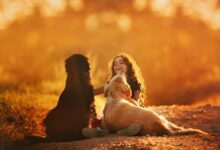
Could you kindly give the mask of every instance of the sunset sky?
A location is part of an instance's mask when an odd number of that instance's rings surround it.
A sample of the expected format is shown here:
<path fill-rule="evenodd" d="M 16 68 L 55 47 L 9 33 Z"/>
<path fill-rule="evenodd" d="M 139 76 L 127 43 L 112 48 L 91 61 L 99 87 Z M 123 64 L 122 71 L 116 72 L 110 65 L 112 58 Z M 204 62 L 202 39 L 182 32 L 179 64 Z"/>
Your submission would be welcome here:
<path fill-rule="evenodd" d="M 0 0 L 0 79 L 1 89 L 17 84 L 30 83 L 41 83 L 50 81 L 56 86 L 58 91 L 62 90 L 65 78 L 64 63 L 65 58 L 74 53 L 81 53 L 86 55 L 90 58 L 94 86 L 97 87 L 104 84 L 107 79 L 107 67 L 109 60 L 113 58 L 116 54 L 122 52 L 130 54 L 137 62 L 141 69 L 147 89 L 147 104 L 191 104 L 197 102 L 209 101 L 213 103 L 220 103 L 219 92 L 220 94 L 220 48 L 219 44 L 220 40 L 220 0 L 119 0 L 21 0 Z"/>

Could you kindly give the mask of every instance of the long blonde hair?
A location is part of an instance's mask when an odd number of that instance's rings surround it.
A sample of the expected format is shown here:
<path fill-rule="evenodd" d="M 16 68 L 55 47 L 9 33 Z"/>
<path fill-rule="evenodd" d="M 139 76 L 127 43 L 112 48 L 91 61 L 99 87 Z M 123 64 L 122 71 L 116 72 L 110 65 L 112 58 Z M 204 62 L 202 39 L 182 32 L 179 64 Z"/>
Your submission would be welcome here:
<path fill-rule="evenodd" d="M 144 107 L 146 95 L 146 90 L 144 80 L 142 75 L 140 69 L 134 59 L 129 55 L 124 53 L 121 53 L 117 55 L 109 62 L 109 71 L 108 80 L 112 80 L 111 79 L 116 73 L 114 71 L 114 64 L 115 60 L 117 57 L 121 57 L 124 61 L 127 67 L 127 81 L 129 82 L 133 82 L 137 81 L 137 83 L 141 85 L 140 90 L 140 97 L 138 101 L 139 105 L 139 106 Z"/>

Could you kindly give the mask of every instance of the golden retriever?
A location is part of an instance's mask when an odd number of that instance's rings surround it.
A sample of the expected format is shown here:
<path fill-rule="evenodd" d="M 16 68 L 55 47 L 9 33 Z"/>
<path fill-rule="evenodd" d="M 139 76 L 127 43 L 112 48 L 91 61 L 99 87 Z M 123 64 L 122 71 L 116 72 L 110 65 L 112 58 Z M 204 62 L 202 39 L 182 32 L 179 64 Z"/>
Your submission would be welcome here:
<path fill-rule="evenodd" d="M 127 83 L 125 75 L 115 75 L 111 80 L 105 87 L 105 94 L 107 97 L 107 99 L 103 113 L 104 115 L 102 121 L 102 126 L 107 129 L 111 132 L 116 132 L 122 129 L 126 128 L 130 125 L 134 123 L 137 123 L 142 125 L 142 130 L 140 134 L 143 135 L 147 134 L 152 135 L 178 135 L 198 133 L 207 134 L 207 133 L 202 131 L 198 129 L 187 128 L 180 127 L 170 122 L 165 118 L 164 117 L 159 115 L 153 111 L 146 108 L 142 108 L 137 106 L 130 102 L 131 100 L 130 101 L 131 92 L 129 84 Z"/>

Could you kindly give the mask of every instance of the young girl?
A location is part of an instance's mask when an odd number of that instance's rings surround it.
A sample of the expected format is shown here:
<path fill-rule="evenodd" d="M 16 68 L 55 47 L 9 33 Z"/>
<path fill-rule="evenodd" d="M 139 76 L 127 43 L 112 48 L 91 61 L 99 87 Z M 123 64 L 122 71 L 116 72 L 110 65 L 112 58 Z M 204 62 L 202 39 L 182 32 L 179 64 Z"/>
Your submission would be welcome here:
<path fill-rule="evenodd" d="M 122 72 L 126 74 L 127 81 L 129 84 L 132 92 L 132 96 L 128 100 L 132 103 L 141 107 L 144 107 L 145 93 L 145 89 L 144 80 L 142 76 L 141 72 L 135 61 L 127 54 L 122 53 L 117 55 L 110 61 L 109 66 L 109 74 L 108 81 L 110 81 L 111 80 L 113 76 Z M 88 137 L 101 136 L 106 134 L 107 133 L 102 131 L 104 130 L 99 130 L 91 129 L 94 128 L 101 127 L 101 120 L 100 120 L 95 117 L 91 120 L 91 126 L 92 128 L 88 128 L 84 130 L 84 135 Z M 136 132 L 141 129 L 140 125 L 135 124 L 133 125 L 132 126 L 128 128 L 130 133 L 129 135 L 136 135 Z M 101 87 L 94 90 L 94 94 L 97 95 L 104 93 L 104 86 L 101 86 Z M 126 128 L 124 131 L 120 132 L 120 133 L 124 134 L 124 132 L 128 132 Z"/>
<path fill-rule="evenodd" d="M 123 53 L 115 56 L 111 62 L 110 60 L 109 67 L 109 75 L 108 80 L 110 81 L 113 76 L 117 74 L 122 72 L 126 74 L 127 82 L 128 82 L 130 86 L 132 91 L 132 95 L 131 97 L 140 107 L 144 107 L 145 93 L 144 79 L 143 78 L 139 68 L 136 63 L 128 54 L 123 54 Z M 101 87 L 94 90 L 95 95 L 98 95 L 103 93 L 104 91 L 104 86 L 101 86 Z"/>

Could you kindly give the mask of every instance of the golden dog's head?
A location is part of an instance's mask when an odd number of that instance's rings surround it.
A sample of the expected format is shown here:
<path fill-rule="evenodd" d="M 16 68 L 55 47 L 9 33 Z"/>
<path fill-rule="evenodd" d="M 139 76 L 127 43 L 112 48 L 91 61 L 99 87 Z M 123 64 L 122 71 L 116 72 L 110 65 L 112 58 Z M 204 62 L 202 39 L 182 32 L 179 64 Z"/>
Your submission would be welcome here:
<path fill-rule="evenodd" d="M 114 98 L 122 98 L 126 96 L 130 97 L 131 95 L 131 90 L 129 85 L 126 80 L 126 76 L 123 74 L 119 74 L 121 75 L 116 75 L 111 79 L 109 83 L 105 85 L 105 87 L 104 92 L 105 96 L 110 96 Z"/>

